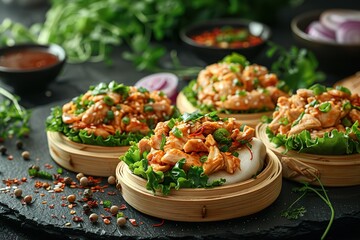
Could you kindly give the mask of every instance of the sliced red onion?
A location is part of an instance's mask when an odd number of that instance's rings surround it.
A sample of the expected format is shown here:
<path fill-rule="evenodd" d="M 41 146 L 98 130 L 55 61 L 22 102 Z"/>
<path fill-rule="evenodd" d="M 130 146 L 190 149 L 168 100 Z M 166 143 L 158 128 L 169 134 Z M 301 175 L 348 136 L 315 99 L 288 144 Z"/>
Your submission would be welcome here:
<path fill-rule="evenodd" d="M 345 44 L 360 44 L 360 20 L 358 21 L 353 20 L 349 20 L 340 24 L 336 32 L 336 39 L 338 43 Z"/>
<path fill-rule="evenodd" d="M 327 10 L 323 12 L 320 16 L 320 22 L 326 27 L 334 31 L 336 31 L 341 23 L 342 23 L 348 20 L 360 20 L 360 11 L 348 9 L 330 9 L 332 10 Z"/>
<path fill-rule="evenodd" d="M 309 35 L 315 39 L 325 41 L 334 42 L 335 40 L 335 32 L 329 29 L 324 26 L 318 21 L 313 21 L 308 27 L 307 31 Z"/>
<path fill-rule="evenodd" d="M 135 87 L 143 87 L 150 91 L 153 91 L 158 90 L 164 92 L 167 96 L 169 98 L 174 102 L 177 94 L 178 77 L 175 75 L 171 73 L 155 73 L 157 74 L 152 74 L 145 77 L 139 80 L 135 85 Z"/>

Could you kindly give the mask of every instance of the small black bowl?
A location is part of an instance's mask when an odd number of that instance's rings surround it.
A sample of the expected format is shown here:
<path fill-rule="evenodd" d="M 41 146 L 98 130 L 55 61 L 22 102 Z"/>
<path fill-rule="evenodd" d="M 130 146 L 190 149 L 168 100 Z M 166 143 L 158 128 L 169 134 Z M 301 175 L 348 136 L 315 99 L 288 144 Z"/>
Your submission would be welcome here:
<path fill-rule="evenodd" d="M 45 90 L 48 85 L 56 79 L 63 67 L 66 61 L 66 54 L 63 48 L 55 44 L 46 45 L 30 44 L 22 44 L 1 48 L 0 51 L 0 80 L 7 85 L 12 87 L 16 93 L 20 93 L 22 94 L 38 92 Z M 36 56 L 37 60 L 28 61 L 24 60 L 25 58 L 24 52 L 30 52 L 34 54 L 40 53 Z M 31 66 L 23 67 L 26 62 L 30 64 L 36 63 L 41 65 L 35 67 Z M 10 55 L 15 56 L 11 60 L 12 62 L 10 67 L 7 61 L 10 59 Z M 52 59 L 52 63 L 48 62 Z M 19 64 L 23 65 L 20 68 Z M 16 56 L 15 54 L 21 54 Z"/>
<path fill-rule="evenodd" d="M 314 21 L 318 21 L 323 10 L 314 10 L 314 11 L 303 13 L 293 18 L 291 22 L 291 29 L 295 41 L 299 46 L 307 49 L 314 53 L 314 54 L 318 60 L 320 70 L 337 75 L 339 77 L 345 77 L 354 74 L 358 71 L 360 71 L 360 44 L 342 44 L 334 42 L 328 42 L 315 39 L 307 34 L 307 29 L 310 23 Z"/>
<path fill-rule="evenodd" d="M 250 20 L 244 19 L 218 19 L 201 22 L 191 25 L 184 28 L 180 31 L 180 38 L 197 56 L 208 64 L 214 63 L 219 61 L 226 56 L 234 52 L 240 54 L 244 55 L 249 61 L 253 61 L 256 56 L 260 53 L 265 46 L 266 42 L 270 39 L 271 35 L 271 29 L 266 25 L 262 23 Z M 198 43 L 194 41 L 191 37 L 202 32 L 211 30 L 215 28 L 227 27 L 228 26 L 235 28 L 243 28 L 248 30 L 250 34 L 260 37 L 263 41 L 261 43 L 256 45 L 244 48 L 223 48 L 203 45 Z"/>

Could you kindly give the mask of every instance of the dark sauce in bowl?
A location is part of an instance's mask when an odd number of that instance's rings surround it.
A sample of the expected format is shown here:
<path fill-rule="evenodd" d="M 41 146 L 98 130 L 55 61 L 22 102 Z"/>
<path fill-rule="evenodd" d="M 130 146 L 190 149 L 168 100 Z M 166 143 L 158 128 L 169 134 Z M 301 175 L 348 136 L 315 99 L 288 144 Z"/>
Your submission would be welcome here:
<path fill-rule="evenodd" d="M 22 50 L 10 51 L 1 56 L 0 57 L 0 66 L 3 67 L 20 70 L 26 70 L 46 68 L 46 67 L 51 66 L 59 62 L 59 58 L 53 54 L 47 52 L 40 49 L 20 49 Z"/>

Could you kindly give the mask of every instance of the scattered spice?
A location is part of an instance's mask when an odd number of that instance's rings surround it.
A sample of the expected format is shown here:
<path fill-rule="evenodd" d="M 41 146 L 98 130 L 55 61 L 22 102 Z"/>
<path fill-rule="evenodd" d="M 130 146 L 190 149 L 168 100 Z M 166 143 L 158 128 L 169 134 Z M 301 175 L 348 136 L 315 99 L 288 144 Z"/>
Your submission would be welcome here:
<path fill-rule="evenodd" d="M 20 150 L 23 148 L 23 142 L 21 140 L 17 140 L 16 143 L 16 148 Z"/>
<path fill-rule="evenodd" d="M 8 160 L 13 160 L 13 155 L 9 155 L 8 158 Z"/>
<path fill-rule="evenodd" d="M 65 177 L 63 180 L 63 182 L 67 185 L 71 185 L 72 183 L 72 179 L 69 177 Z"/>
<path fill-rule="evenodd" d="M 156 227 L 162 227 L 160 226 L 164 225 L 165 221 L 163 218 L 160 223 L 154 224 L 151 226 Z"/>
<path fill-rule="evenodd" d="M 70 203 L 74 203 L 76 199 L 76 196 L 73 194 L 72 194 L 67 197 L 67 201 Z"/>
<path fill-rule="evenodd" d="M 95 213 L 91 213 L 93 214 L 90 214 L 89 218 L 90 222 L 94 223 L 98 221 L 98 215 Z"/>
<path fill-rule="evenodd" d="M 104 217 L 103 222 L 108 225 L 109 224 L 112 222 L 107 218 L 105 218 Z"/>
<path fill-rule="evenodd" d="M 76 178 L 80 181 L 81 178 L 85 176 L 83 173 L 78 173 L 76 176 Z"/>
<path fill-rule="evenodd" d="M 82 218 L 78 216 L 75 216 L 71 219 L 75 222 L 83 222 L 83 219 Z"/>
<path fill-rule="evenodd" d="M 116 178 L 113 176 L 109 176 L 108 179 L 108 183 L 111 185 L 115 185 L 116 183 Z"/>
<path fill-rule="evenodd" d="M 136 220 L 131 218 L 130 220 L 129 218 L 130 223 L 134 226 L 138 226 L 138 225 Z"/>
<path fill-rule="evenodd" d="M 117 219 L 117 225 L 121 227 L 125 226 L 127 221 L 125 217 L 120 217 L 118 218 Z M 131 223 L 133 224 L 132 221 Z M 135 222 L 136 224 L 136 221 Z"/>
<path fill-rule="evenodd" d="M 30 195 L 26 195 L 23 199 L 24 203 L 26 204 L 30 204 L 32 201 L 32 196 Z"/>
<path fill-rule="evenodd" d="M 118 213 L 119 207 L 115 205 L 114 205 L 110 207 L 110 213 L 114 215 Z"/>
<path fill-rule="evenodd" d="M 14 190 L 14 195 L 18 198 L 22 196 L 22 190 L 18 188 Z"/>
<path fill-rule="evenodd" d="M 84 176 L 85 177 L 81 177 L 80 180 L 80 185 L 84 187 L 88 186 L 89 180 L 88 182 L 88 178 Z"/>
<path fill-rule="evenodd" d="M 23 151 L 21 155 L 24 160 L 29 160 L 30 158 L 30 152 L 28 151 Z"/>

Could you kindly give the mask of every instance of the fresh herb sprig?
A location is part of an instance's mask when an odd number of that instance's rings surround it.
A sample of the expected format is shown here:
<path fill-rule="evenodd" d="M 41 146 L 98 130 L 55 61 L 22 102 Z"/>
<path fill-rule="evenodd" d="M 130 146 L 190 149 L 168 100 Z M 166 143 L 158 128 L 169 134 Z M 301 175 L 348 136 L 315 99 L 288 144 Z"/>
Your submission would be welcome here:
<path fill-rule="evenodd" d="M 161 65 L 161 61 L 167 52 L 167 48 L 155 43 L 160 41 L 177 39 L 179 30 L 192 23 L 204 20 L 225 17 L 240 17 L 263 21 L 276 19 L 271 16 L 282 7 L 297 5 L 299 1 L 285 0 L 272 0 L 271 4 L 261 0 L 248 1 L 244 0 L 227 0 L 223 1 L 211 0 L 198 0 L 194 1 L 172 0 L 142 1 L 124 0 L 51 0 L 49 9 L 46 14 L 44 23 L 37 23 L 29 27 L 6 18 L 0 26 L 0 45 L 12 45 L 16 43 L 37 42 L 42 44 L 55 43 L 62 45 L 66 50 L 69 62 L 104 61 L 111 63 L 111 47 L 125 45 L 130 47 L 129 51 L 123 52 L 123 57 L 133 62 L 139 70 L 158 71 Z M 176 60 L 172 62 L 171 70 L 180 75 L 192 75 L 198 72 L 198 68 L 190 68 L 182 66 Z"/>
<path fill-rule="evenodd" d="M 271 71 L 276 74 L 280 80 L 284 81 L 288 90 L 295 91 L 300 88 L 307 88 L 311 86 L 316 83 L 324 81 L 326 77 L 324 73 L 318 70 L 318 63 L 317 59 L 313 53 L 307 49 L 301 48 L 300 49 L 295 46 L 292 46 L 288 49 L 274 43 L 270 42 L 269 44 L 270 48 L 268 49 L 266 53 L 269 58 L 277 57 L 273 63 L 271 67 Z"/>
<path fill-rule="evenodd" d="M 316 179 L 320 185 L 320 189 L 310 186 L 309 183 L 303 183 L 303 186 L 298 188 L 294 188 L 293 191 L 302 193 L 288 208 L 281 213 L 281 217 L 285 217 L 288 219 L 297 219 L 302 216 L 306 213 L 306 211 L 305 207 L 301 206 L 302 207 L 295 207 L 298 202 L 303 198 L 305 197 L 307 193 L 311 192 L 314 193 L 330 208 L 331 214 L 329 222 L 324 232 L 321 237 L 322 240 L 325 239 L 325 238 L 329 231 L 332 225 L 334 219 L 335 213 L 335 211 L 329 198 L 327 192 L 319 178 L 316 175 L 312 174 Z"/>
<path fill-rule="evenodd" d="M 0 87 L 0 94 L 6 99 L 0 99 L 0 141 L 4 141 L 5 139 L 10 138 L 15 136 L 19 138 L 29 135 L 30 129 L 29 121 L 31 114 L 31 112 L 22 107 L 19 103 L 19 98 L 6 90 Z"/>

